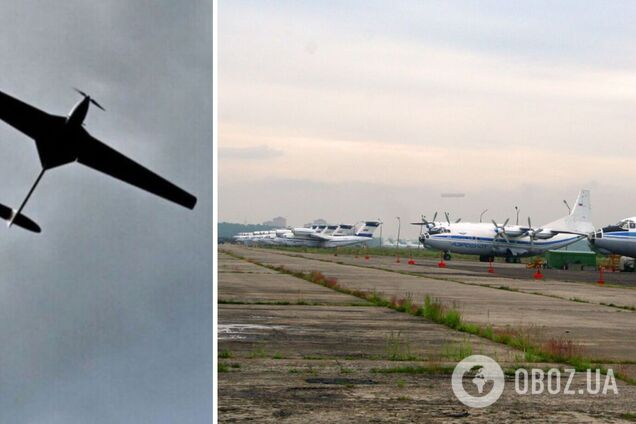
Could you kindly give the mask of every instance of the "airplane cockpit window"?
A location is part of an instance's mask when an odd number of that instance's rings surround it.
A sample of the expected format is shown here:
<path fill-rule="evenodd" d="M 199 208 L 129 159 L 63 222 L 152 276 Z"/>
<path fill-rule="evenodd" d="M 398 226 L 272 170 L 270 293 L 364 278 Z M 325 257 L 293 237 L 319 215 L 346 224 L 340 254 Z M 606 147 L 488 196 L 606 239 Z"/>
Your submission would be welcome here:
<path fill-rule="evenodd" d="M 635 229 L 636 227 L 636 223 L 632 222 L 630 222 L 629 227 L 631 229 Z"/>

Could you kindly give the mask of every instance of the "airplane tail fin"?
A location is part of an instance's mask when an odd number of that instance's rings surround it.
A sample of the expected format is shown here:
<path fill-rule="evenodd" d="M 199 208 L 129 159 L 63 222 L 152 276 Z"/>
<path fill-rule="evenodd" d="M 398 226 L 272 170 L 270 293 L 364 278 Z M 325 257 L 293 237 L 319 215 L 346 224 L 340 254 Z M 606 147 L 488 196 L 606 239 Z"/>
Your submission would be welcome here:
<path fill-rule="evenodd" d="M 569 215 L 545 225 L 542 227 L 557 230 L 570 231 L 580 233 L 590 233 L 595 230 L 591 221 L 591 209 L 590 190 L 581 190 L 573 207 Z"/>
<path fill-rule="evenodd" d="M 372 238 L 374 232 L 382 223 L 378 221 L 363 221 L 355 233 L 356 236 L 367 237 Z"/>

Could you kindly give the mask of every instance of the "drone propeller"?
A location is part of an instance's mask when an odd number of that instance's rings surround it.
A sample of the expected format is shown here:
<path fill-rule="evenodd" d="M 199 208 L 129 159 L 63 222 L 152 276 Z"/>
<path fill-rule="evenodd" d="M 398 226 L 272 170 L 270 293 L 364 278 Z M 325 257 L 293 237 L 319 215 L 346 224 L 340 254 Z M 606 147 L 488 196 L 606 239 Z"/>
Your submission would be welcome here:
<path fill-rule="evenodd" d="M 74 87 L 74 90 L 89 100 L 90 102 L 103 111 L 106 111 L 99 103 L 87 94 L 81 90 L 78 90 L 80 89 Z"/>
<path fill-rule="evenodd" d="M 495 227 L 495 233 L 496 231 L 495 239 L 500 237 L 504 239 L 505 239 L 505 241 L 509 243 L 510 241 L 505 231 L 505 228 L 509 221 L 509 218 L 507 218 L 502 226 L 499 226 L 493 219 L 492 222 Z"/>

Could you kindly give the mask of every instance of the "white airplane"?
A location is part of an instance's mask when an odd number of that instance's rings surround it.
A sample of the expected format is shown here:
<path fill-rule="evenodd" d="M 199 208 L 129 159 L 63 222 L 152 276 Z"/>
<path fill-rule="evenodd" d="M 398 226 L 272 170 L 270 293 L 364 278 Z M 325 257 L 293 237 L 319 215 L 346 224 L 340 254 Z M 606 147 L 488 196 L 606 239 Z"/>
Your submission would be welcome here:
<path fill-rule="evenodd" d="M 617 254 L 630 257 L 636 257 L 636 216 L 630 218 L 626 218 L 620 221 L 616 225 L 607 226 L 597 231 L 588 239 L 593 249 L 605 254 Z"/>
<path fill-rule="evenodd" d="M 336 226 L 320 226 L 317 228 L 295 228 L 291 230 L 291 234 L 287 234 L 283 237 L 281 237 L 283 245 L 311 247 L 337 247 L 348 246 L 368 242 L 373 236 L 374 231 L 382 224 L 378 221 L 365 221 L 354 226 L 343 224 Z"/>
<path fill-rule="evenodd" d="M 591 215 L 590 194 L 589 190 L 582 190 L 570 214 L 562 218 L 537 228 L 533 228 L 529 217 L 528 226 L 508 225 L 509 218 L 501 225 L 497 223 L 493 219 L 492 223 L 468 223 L 452 222 L 444 223 L 424 221 L 413 225 L 424 225 L 425 231 L 419 239 L 425 246 L 444 252 L 444 259 L 449 260 L 451 252 L 472 255 L 479 255 L 481 261 L 491 261 L 496 256 L 506 257 L 506 262 L 512 262 L 521 257 L 538 255 L 548 250 L 559 249 L 586 237 L 595 231 L 591 221 Z"/>
<path fill-rule="evenodd" d="M 260 231 L 248 233 L 239 233 L 233 237 L 236 242 L 249 245 L 261 244 L 268 245 L 298 246 L 309 247 L 334 247 L 347 246 L 367 242 L 371 239 L 375 230 L 381 223 L 377 221 L 364 221 L 355 226 L 346 224 L 334 225 L 315 225 L 309 228 L 304 227 L 289 229 L 282 229 L 267 231 Z"/>

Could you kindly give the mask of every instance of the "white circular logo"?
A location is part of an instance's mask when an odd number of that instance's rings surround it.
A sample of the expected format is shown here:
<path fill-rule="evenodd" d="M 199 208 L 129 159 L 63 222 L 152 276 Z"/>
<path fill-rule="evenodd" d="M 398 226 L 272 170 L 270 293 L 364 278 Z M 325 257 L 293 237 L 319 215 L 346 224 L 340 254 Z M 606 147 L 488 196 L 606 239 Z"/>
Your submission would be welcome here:
<path fill-rule="evenodd" d="M 498 400 L 504 389 L 504 374 L 502 369 L 497 362 L 487 356 L 481 355 L 471 355 L 458 363 L 453 372 L 452 377 L 452 389 L 456 397 L 465 405 L 474 408 L 483 408 L 489 406 Z M 471 394 L 466 391 L 463 384 L 464 380 L 464 375 L 471 370 L 475 373 L 470 382 L 475 389 L 470 391 L 475 394 Z M 484 392 L 488 389 L 487 393 Z"/>

